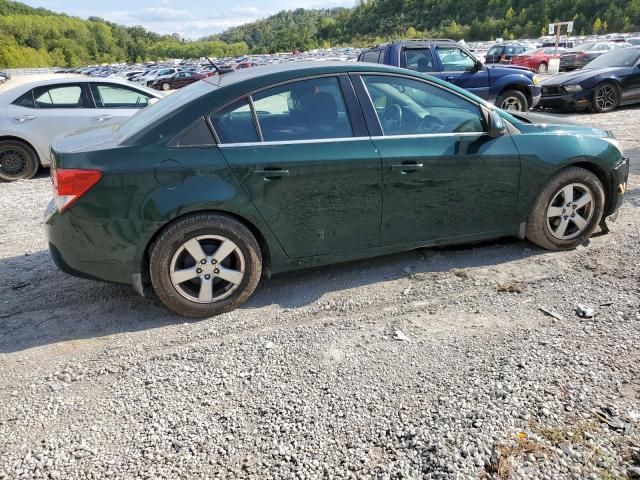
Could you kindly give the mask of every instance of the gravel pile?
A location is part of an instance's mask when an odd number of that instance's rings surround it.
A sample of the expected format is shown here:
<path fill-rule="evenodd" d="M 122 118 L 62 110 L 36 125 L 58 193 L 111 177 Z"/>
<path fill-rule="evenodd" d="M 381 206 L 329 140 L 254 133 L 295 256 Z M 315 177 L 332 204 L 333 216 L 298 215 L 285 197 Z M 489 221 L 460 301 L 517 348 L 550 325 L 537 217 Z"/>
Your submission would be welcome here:
<path fill-rule="evenodd" d="M 264 282 L 244 309 L 203 321 L 188 322 L 141 298 L 126 287 L 99 284 L 60 274 L 50 262 L 41 232 L 42 212 L 51 192 L 47 176 L 27 182 L 0 185 L 0 441 L 0 478 L 297 478 L 384 478 L 589 479 L 640 478 L 640 278 L 640 143 L 632 131 L 638 110 L 622 109 L 609 115 L 574 115 L 573 120 L 613 129 L 632 158 L 632 174 L 626 203 L 611 234 L 593 238 L 590 245 L 571 252 L 550 254 L 526 242 L 507 241 L 472 247 L 422 251 L 284 275 Z"/>

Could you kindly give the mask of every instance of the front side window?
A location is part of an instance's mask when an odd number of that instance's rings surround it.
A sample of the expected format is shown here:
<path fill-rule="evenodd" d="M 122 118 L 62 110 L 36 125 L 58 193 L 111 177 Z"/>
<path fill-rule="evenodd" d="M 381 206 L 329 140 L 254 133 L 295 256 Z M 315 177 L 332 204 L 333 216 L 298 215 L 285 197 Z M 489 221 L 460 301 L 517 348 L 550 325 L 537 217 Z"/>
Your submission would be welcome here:
<path fill-rule="evenodd" d="M 313 79 L 298 81 L 259 92 L 252 96 L 258 120 L 264 141 L 289 141 L 352 137 L 353 134 L 345 103 L 337 77 L 324 77 Z"/>
<path fill-rule="evenodd" d="M 456 47 L 438 47 L 438 53 L 440 57 L 443 69 L 443 71 L 474 71 L 475 63 L 474 59 L 461 49 Z"/>
<path fill-rule="evenodd" d="M 99 84 L 91 83 L 90 87 L 97 108 L 128 109 L 142 108 L 146 107 L 151 96 L 135 90 L 124 87 L 104 84 Z"/>
<path fill-rule="evenodd" d="M 247 99 L 241 99 L 213 113 L 210 118 L 215 131 L 221 143 L 239 143 L 258 142 L 259 140 L 254 121 L 253 114 Z"/>
<path fill-rule="evenodd" d="M 370 75 L 363 77 L 367 89 L 375 108 L 384 136 L 453 133 L 485 132 L 480 108 L 471 102 L 438 86 L 403 77 Z"/>
<path fill-rule="evenodd" d="M 380 52 L 379 50 L 375 50 L 364 53 L 363 55 L 362 62 L 378 63 Z"/>
<path fill-rule="evenodd" d="M 424 48 L 422 49 L 408 49 L 404 50 L 405 64 L 407 68 L 419 72 L 431 72 L 435 71 L 434 66 L 433 57 L 430 48 Z"/>

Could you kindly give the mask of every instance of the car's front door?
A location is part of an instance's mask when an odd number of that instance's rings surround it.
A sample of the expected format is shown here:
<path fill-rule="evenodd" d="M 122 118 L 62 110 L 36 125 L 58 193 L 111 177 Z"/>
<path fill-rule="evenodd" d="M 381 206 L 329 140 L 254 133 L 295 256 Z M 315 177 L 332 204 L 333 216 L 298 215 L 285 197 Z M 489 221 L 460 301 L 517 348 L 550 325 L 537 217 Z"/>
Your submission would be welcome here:
<path fill-rule="evenodd" d="M 131 116 L 141 109 L 148 105 L 149 99 L 154 97 L 146 93 L 130 87 L 118 84 L 91 82 L 88 84 L 91 95 L 94 102 L 94 106 L 91 110 L 93 114 L 92 119 L 93 125 L 98 125 L 110 123 L 119 122 Z"/>
<path fill-rule="evenodd" d="M 211 119 L 225 159 L 289 257 L 298 258 L 359 250 L 379 246 L 382 205 L 382 175 L 380 158 L 370 139 L 348 77 L 328 76 L 295 81 L 257 92 L 212 114 Z"/>
<path fill-rule="evenodd" d="M 519 187 L 520 165 L 519 154 L 509 134 L 494 139 L 486 133 L 485 120 L 481 107 L 460 95 L 435 84 L 402 76 L 382 75 L 362 75 L 362 83 L 355 77 L 356 87 L 366 115 L 370 130 L 379 132 L 372 139 L 382 158 L 383 172 L 383 200 L 382 241 L 385 245 L 435 241 L 470 236 L 489 236 L 515 230 L 517 226 L 516 207 Z"/>
<path fill-rule="evenodd" d="M 490 80 L 487 68 L 483 66 L 478 70 L 475 59 L 462 49 L 456 46 L 439 46 L 435 49 L 441 65 L 442 72 L 434 75 L 444 80 L 450 82 L 475 94 L 484 99 L 489 99 L 489 94 Z"/>

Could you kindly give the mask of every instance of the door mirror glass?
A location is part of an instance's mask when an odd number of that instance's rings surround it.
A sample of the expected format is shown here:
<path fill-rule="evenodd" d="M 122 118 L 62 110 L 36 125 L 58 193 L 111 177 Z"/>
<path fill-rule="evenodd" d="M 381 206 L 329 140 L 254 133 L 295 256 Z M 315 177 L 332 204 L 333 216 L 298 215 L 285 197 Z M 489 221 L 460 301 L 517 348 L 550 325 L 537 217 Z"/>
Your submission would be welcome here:
<path fill-rule="evenodd" d="M 504 135 L 506 131 L 506 126 L 501 116 L 497 112 L 493 111 L 490 111 L 488 116 L 489 128 L 489 135 L 495 138 Z"/>

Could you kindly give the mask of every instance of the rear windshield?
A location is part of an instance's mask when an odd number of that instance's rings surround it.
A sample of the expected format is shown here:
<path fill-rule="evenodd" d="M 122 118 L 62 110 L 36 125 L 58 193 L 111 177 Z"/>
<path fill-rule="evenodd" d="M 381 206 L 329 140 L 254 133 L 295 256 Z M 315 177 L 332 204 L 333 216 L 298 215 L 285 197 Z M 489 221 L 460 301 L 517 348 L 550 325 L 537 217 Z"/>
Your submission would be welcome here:
<path fill-rule="evenodd" d="M 203 95 L 209 92 L 217 86 L 204 81 L 198 81 L 167 96 L 156 103 L 141 110 L 119 125 L 114 131 L 116 138 L 119 143 L 125 142 L 136 134 L 161 120 L 165 119 L 182 106 Z"/>

